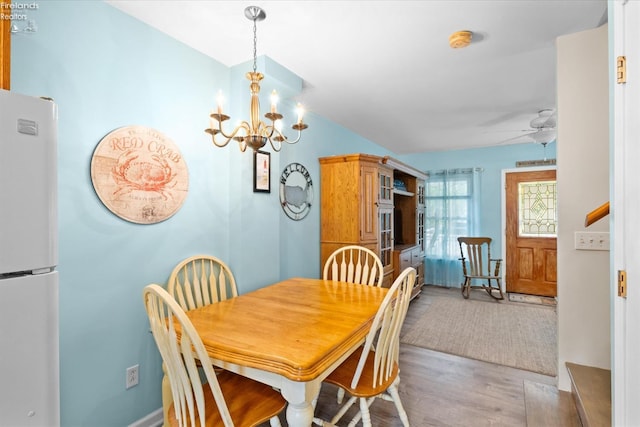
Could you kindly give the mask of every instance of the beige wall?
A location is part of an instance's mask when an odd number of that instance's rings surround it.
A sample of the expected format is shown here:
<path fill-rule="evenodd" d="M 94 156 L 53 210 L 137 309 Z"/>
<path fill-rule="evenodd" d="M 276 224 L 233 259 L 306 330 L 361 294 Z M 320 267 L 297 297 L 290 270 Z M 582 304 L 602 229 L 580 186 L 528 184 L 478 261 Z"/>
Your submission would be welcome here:
<path fill-rule="evenodd" d="M 609 216 L 585 229 L 584 222 L 587 213 L 609 200 L 608 59 L 607 25 L 595 29 L 561 37 L 557 40 L 558 106 L 558 128 L 557 163 L 559 231 L 558 236 L 558 295 L 559 389 L 570 390 L 571 386 L 565 364 L 566 361 L 602 368 L 610 369 L 610 326 L 609 251 L 579 251 L 574 249 L 574 232 L 579 231 L 609 231 Z"/>

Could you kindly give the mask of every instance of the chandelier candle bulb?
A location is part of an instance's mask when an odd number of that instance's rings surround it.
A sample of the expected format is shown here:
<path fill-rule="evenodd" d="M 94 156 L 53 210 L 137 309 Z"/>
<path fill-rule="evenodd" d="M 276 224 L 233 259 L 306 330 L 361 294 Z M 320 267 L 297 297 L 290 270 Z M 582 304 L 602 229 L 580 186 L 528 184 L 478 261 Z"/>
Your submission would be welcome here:
<path fill-rule="evenodd" d="M 278 101 L 278 96 L 276 91 L 275 88 L 272 92 L 271 97 L 271 113 L 276 113 L 277 111 L 276 109 Z"/>
<path fill-rule="evenodd" d="M 223 106 L 224 98 L 221 91 L 220 90 L 217 96 L 217 114 L 219 114 L 221 115 L 223 111 Z M 213 124 L 212 122 L 212 126 L 213 128 Z"/>
<path fill-rule="evenodd" d="M 296 108 L 298 119 L 298 124 L 302 124 L 303 117 L 304 113 L 304 109 L 300 103 L 298 103 Z"/>

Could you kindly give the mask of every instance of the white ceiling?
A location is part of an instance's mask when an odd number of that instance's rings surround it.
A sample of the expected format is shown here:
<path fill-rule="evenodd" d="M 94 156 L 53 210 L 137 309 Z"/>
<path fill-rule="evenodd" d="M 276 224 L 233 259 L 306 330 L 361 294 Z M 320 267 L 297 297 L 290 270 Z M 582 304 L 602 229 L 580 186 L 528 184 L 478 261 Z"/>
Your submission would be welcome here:
<path fill-rule="evenodd" d="M 298 98 L 308 111 L 325 117 L 399 154 L 491 146 L 522 134 L 540 109 L 555 108 L 555 40 L 559 36 L 597 27 L 606 21 L 607 1 L 601 0 L 342 1 L 171 1 L 127 0 L 108 3 L 229 66 L 253 60 L 253 23 L 244 16 L 245 6 L 256 5 L 266 10 L 267 18 L 257 24 L 258 55 L 266 55 L 302 78 L 305 88 Z M 449 36 L 460 29 L 474 32 L 473 44 L 463 49 L 451 49 L 448 43 Z M 518 138 L 507 143 L 532 143 L 529 138 Z"/>

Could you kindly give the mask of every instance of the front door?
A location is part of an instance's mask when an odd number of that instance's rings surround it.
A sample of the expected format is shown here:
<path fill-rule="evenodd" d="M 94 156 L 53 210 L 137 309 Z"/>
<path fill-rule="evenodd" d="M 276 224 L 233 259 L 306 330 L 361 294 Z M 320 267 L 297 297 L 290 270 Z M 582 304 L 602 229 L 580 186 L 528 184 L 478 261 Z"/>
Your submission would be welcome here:
<path fill-rule="evenodd" d="M 557 224 L 556 203 L 556 170 L 541 170 L 539 171 L 517 172 L 507 173 L 505 177 L 506 237 L 506 273 L 505 282 L 507 292 L 553 297 L 557 296 L 556 241 Z"/>

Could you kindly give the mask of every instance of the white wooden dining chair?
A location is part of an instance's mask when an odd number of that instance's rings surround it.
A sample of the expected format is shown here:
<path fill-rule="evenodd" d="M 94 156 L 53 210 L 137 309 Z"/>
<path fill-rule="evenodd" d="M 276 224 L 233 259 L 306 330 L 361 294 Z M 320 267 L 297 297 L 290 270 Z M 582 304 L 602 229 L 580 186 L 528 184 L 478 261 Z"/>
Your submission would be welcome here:
<path fill-rule="evenodd" d="M 333 280 L 381 287 L 384 275 L 382 262 L 375 252 L 367 248 L 356 245 L 349 245 L 340 248 L 335 251 L 329 256 L 324 265 L 323 272 L 323 279 L 328 280 Z"/>
<path fill-rule="evenodd" d="M 210 255 L 195 255 L 182 260 L 175 266 L 170 274 L 167 284 L 167 291 L 180 305 L 182 309 L 186 311 L 238 296 L 237 286 L 233 273 L 227 264 L 218 258 Z M 163 381 L 162 394 L 165 425 L 168 415 L 168 409 L 171 398 L 169 391 L 168 376 L 164 376 Z M 215 373 L 220 373 L 223 369 L 215 368 Z"/>
<path fill-rule="evenodd" d="M 286 406 L 286 401 L 279 392 L 269 386 L 225 370 L 216 374 L 211 364 L 198 365 L 196 360 L 208 360 L 208 355 L 200 337 L 182 308 L 168 292 L 157 284 L 150 284 L 143 289 L 143 299 L 149 319 L 151 330 L 166 369 L 166 374 L 169 378 L 173 400 L 168 412 L 168 420 L 170 426 L 198 426 L 253 427 L 270 420 L 272 427 L 281 426 L 278 415 Z M 179 327 L 180 338 L 178 338 L 176 327 Z"/>
<path fill-rule="evenodd" d="M 176 265 L 170 275 L 167 285 L 167 290 L 178 302 L 185 311 L 197 308 L 238 296 L 236 281 L 230 268 L 221 260 L 211 255 L 197 255 L 185 259 Z"/>
<path fill-rule="evenodd" d="M 349 245 L 337 249 L 329 256 L 324 265 L 323 272 L 323 280 L 333 280 L 379 287 L 382 285 L 384 275 L 382 262 L 376 253 L 369 249 L 358 245 Z M 337 395 L 337 403 L 342 403 L 344 396 L 344 390 L 339 389 Z"/>
<path fill-rule="evenodd" d="M 313 422 L 318 425 L 335 425 L 355 402 L 359 401 L 359 411 L 348 425 L 353 427 L 361 418 L 364 427 L 372 427 L 369 408 L 376 398 L 393 401 L 404 427 L 409 427 L 409 420 L 399 397 L 398 386 L 400 380 L 398 361 L 399 357 L 400 333 L 409 305 L 412 289 L 416 279 L 416 270 L 412 267 L 407 267 L 393 283 L 378 310 L 361 351 L 356 351 L 332 372 L 324 381 L 345 390 L 351 397 L 328 423 L 316 417 Z"/>

